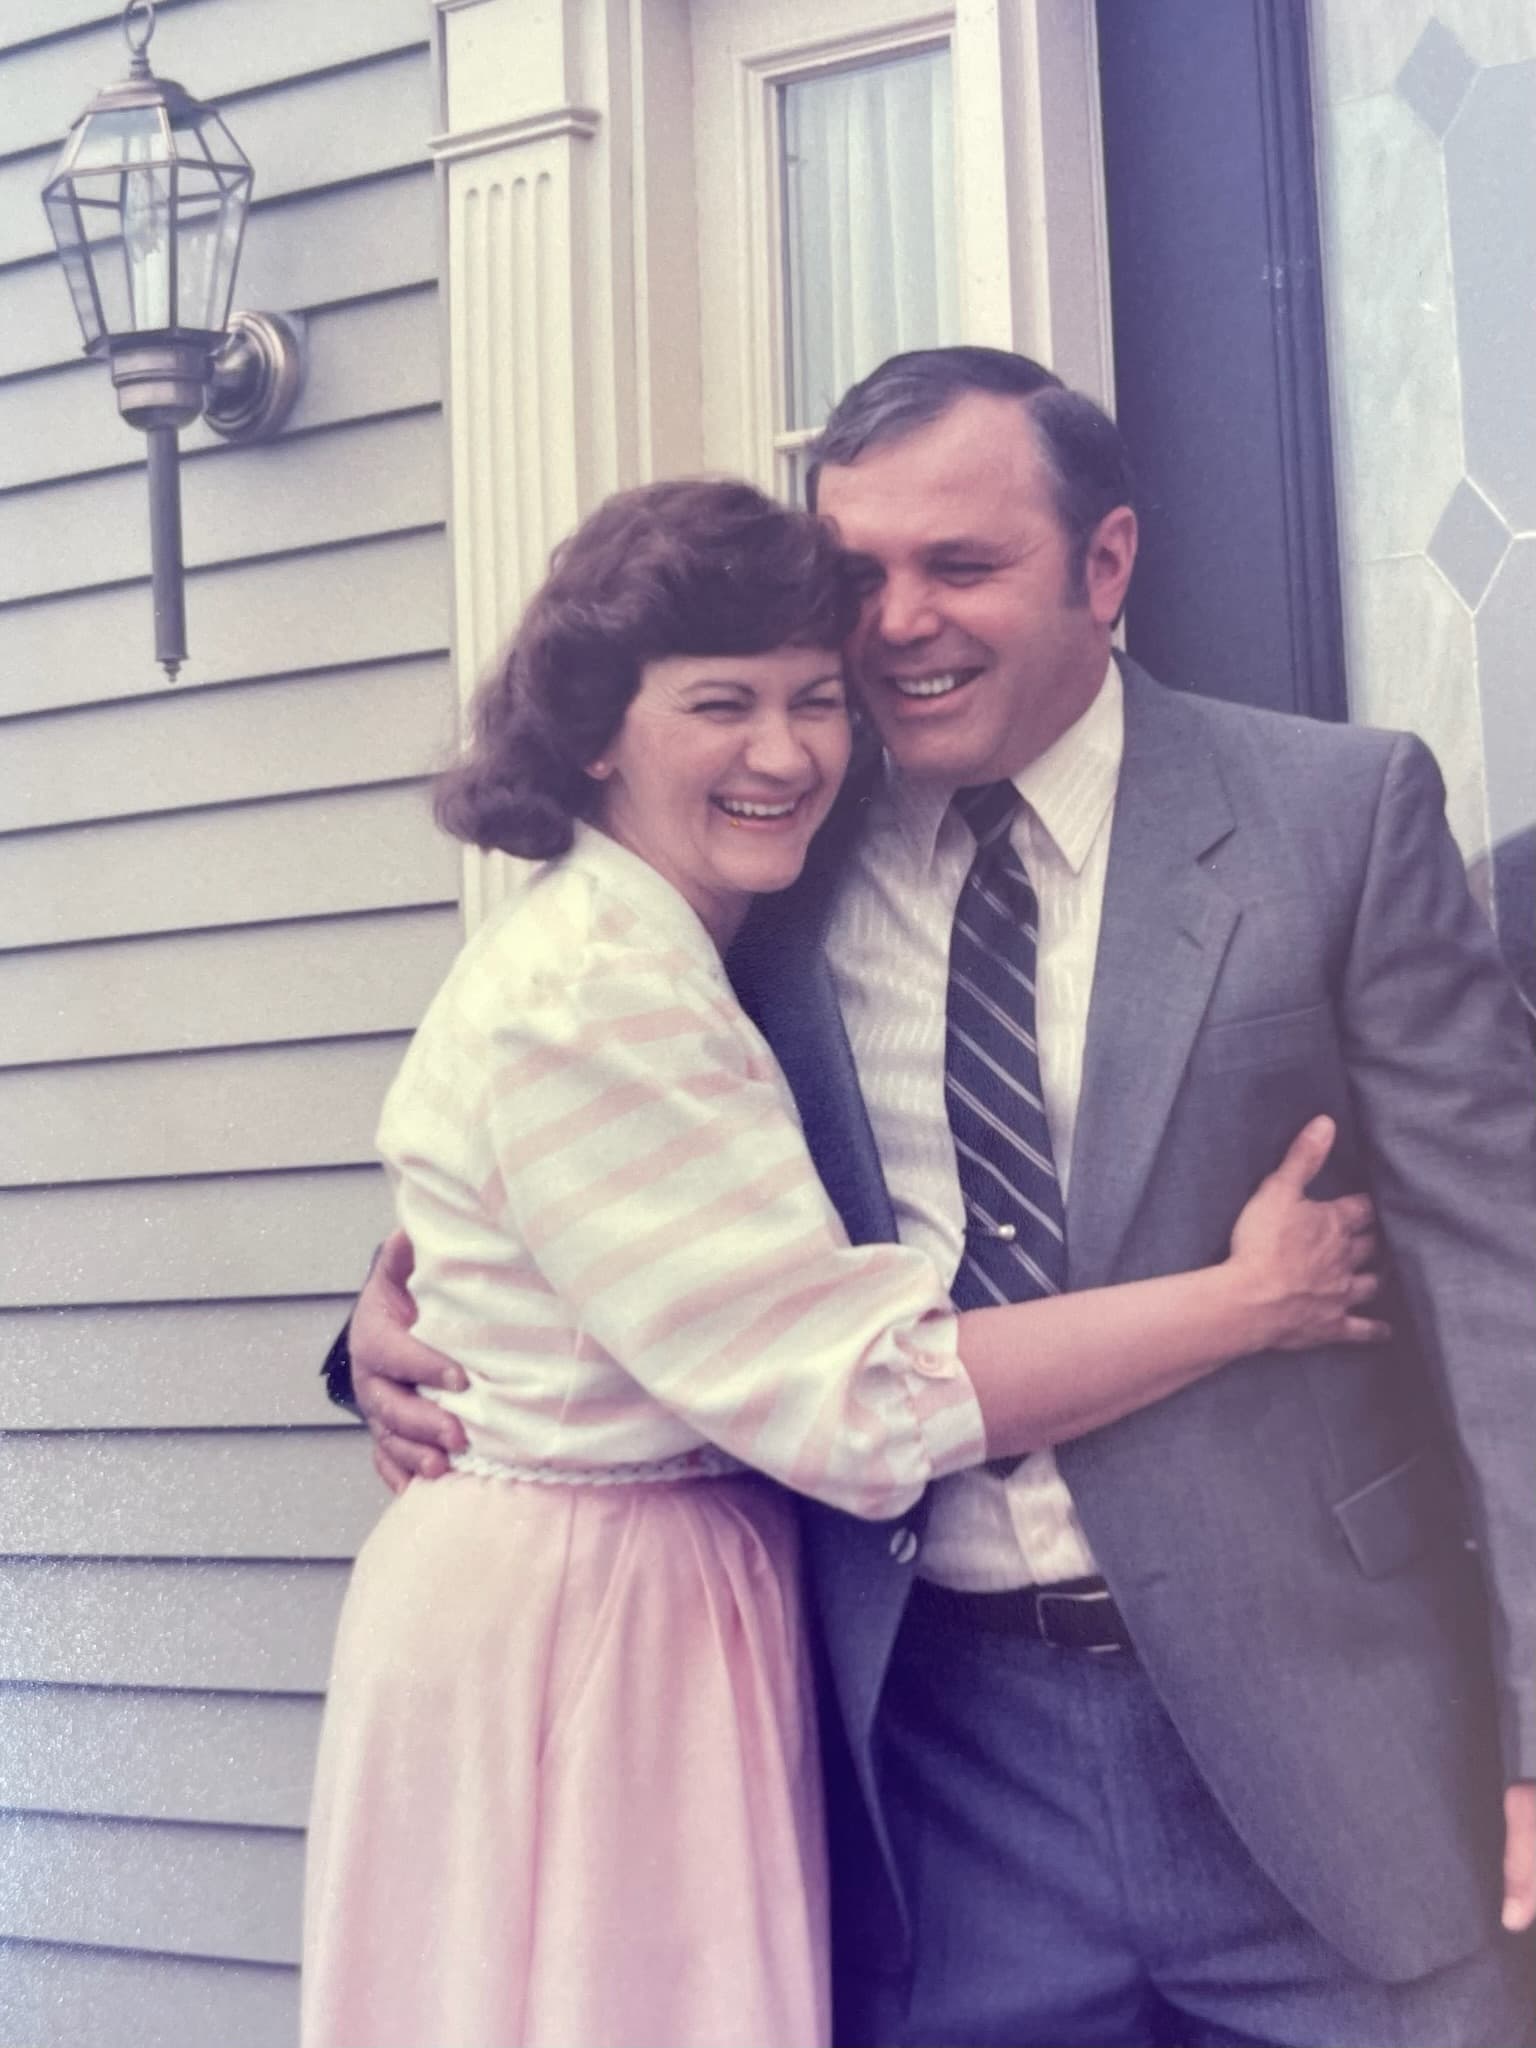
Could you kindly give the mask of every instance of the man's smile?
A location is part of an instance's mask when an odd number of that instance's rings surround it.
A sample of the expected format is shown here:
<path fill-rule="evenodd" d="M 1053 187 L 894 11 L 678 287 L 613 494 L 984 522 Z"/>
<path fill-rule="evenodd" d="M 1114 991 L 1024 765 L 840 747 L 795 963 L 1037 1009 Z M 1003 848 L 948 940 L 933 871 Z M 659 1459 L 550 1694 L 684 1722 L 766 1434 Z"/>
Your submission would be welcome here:
<path fill-rule="evenodd" d="M 935 667 L 921 672 L 904 673 L 887 670 L 876 673 L 876 683 L 899 704 L 903 716 L 919 715 L 928 708 L 945 704 L 969 688 L 985 670 L 975 663 L 964 666 Z"/>

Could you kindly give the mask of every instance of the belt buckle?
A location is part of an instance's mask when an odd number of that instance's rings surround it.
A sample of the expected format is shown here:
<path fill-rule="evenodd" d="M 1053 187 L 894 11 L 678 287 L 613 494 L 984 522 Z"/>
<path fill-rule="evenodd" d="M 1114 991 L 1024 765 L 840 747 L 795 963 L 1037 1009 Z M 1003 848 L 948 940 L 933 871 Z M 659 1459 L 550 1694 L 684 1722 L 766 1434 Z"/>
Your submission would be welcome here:
<path fill-rule="evenodd" d="M 1113 1597 L 1106 1586 L 1080 1592 L 1054 1591 L 1048 1587 L 1035 1589 L 1036 1614 L 1042 1640 L 1053 1647 L 1086 1650 L 1091 1655 L 1112 1655 L 1120 1653 L 1121 1645 L 1113 1641 L 1096 1644 L 1078 1644 L 1054 1634 L 1049 1617 L 1049 1602 L 1065 1608 L 1110 1603 Z"/>

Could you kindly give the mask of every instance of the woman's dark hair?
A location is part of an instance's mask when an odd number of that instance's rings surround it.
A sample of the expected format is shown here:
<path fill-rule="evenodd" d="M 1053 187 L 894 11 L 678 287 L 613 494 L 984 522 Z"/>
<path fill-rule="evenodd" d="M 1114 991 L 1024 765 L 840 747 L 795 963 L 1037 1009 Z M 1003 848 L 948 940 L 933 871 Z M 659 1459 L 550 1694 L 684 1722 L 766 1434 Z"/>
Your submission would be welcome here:
<path fill-rule="evenodd" d="M 569 849 L 575 819 L 592 814 L 598 790 L 585 771 L 616 735 L 647 663 L 671 656 L 749 656 L 789 645 L 838 649 L 856 623 L 860 599 L 851 567 L 826 530 L 807 514 L 784 507 L 743 482 L 706 479 L 658 483 L 612 496 L 555 550 L 546 581 L 530 602 L 500 667 L 481 686 L 472 709 L 472 738 L 462 759 L 437 781 L 436 815 L 445 830 L 475 845 L 542 860 Z"/>

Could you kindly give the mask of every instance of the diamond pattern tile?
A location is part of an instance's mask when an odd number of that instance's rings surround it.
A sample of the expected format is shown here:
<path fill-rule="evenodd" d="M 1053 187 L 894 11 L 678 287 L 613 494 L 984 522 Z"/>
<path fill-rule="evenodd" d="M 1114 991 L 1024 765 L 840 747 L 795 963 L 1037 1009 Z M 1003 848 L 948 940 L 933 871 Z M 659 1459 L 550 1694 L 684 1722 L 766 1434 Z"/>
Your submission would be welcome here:
<path fill-rule="evenodd" d="M 1479 695 L 1481 700 L 1489 819 L 1493 844 L 1536 824 L 1536 718 L 1532 717 L 1531 648 L 1536 642 L 1536 536 L 1515 540 L 1506 553 L 1477 618 L 1475 628 Z"/>
<path fill-rule="evenodd" d="M 1477 68 L 1455 35 L 1436 18 L 1432 16 L 1398 75 L 1395 89 L 1438 138 L 1444 135 L 1461 104 Z"/>
<path fill-rule="evenodd" d="M 1510 540 L 1507 527 L 1475 486 L 1463 479 L 1452 494 L 1430 540 L 1428 553 L 1469 608 L 1476 611 Z"/>
<path fill-rule="evenodd" d="M 1536 531 L 1536 406 L 1531 403 L 1533 346 L 1536 342 L 1536 61 L 1490 68 L 1480 72 L 1444 145 L 1446 199 L 1451 234 L 1464 427 L 1465 472 L 1514 533 Z"/>

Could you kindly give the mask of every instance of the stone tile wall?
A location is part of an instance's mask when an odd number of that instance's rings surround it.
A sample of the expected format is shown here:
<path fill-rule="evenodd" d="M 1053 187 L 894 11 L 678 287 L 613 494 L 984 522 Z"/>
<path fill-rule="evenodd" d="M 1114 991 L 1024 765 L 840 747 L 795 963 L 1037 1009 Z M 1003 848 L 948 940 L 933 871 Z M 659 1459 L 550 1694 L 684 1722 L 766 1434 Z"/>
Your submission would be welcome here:
<path fill-rule="evenodd" d="M 1507 952 L 1529 974 L 1536 948 L 1536 414 L 1536 7 L 1527 0 L 1312 0 L 1316 119 L 1352 714 L 1362 722 L 1414 728 L 1433 746 L 1447 778 L 1451 822 L 1478 883 L 1494 906 Z"/>

